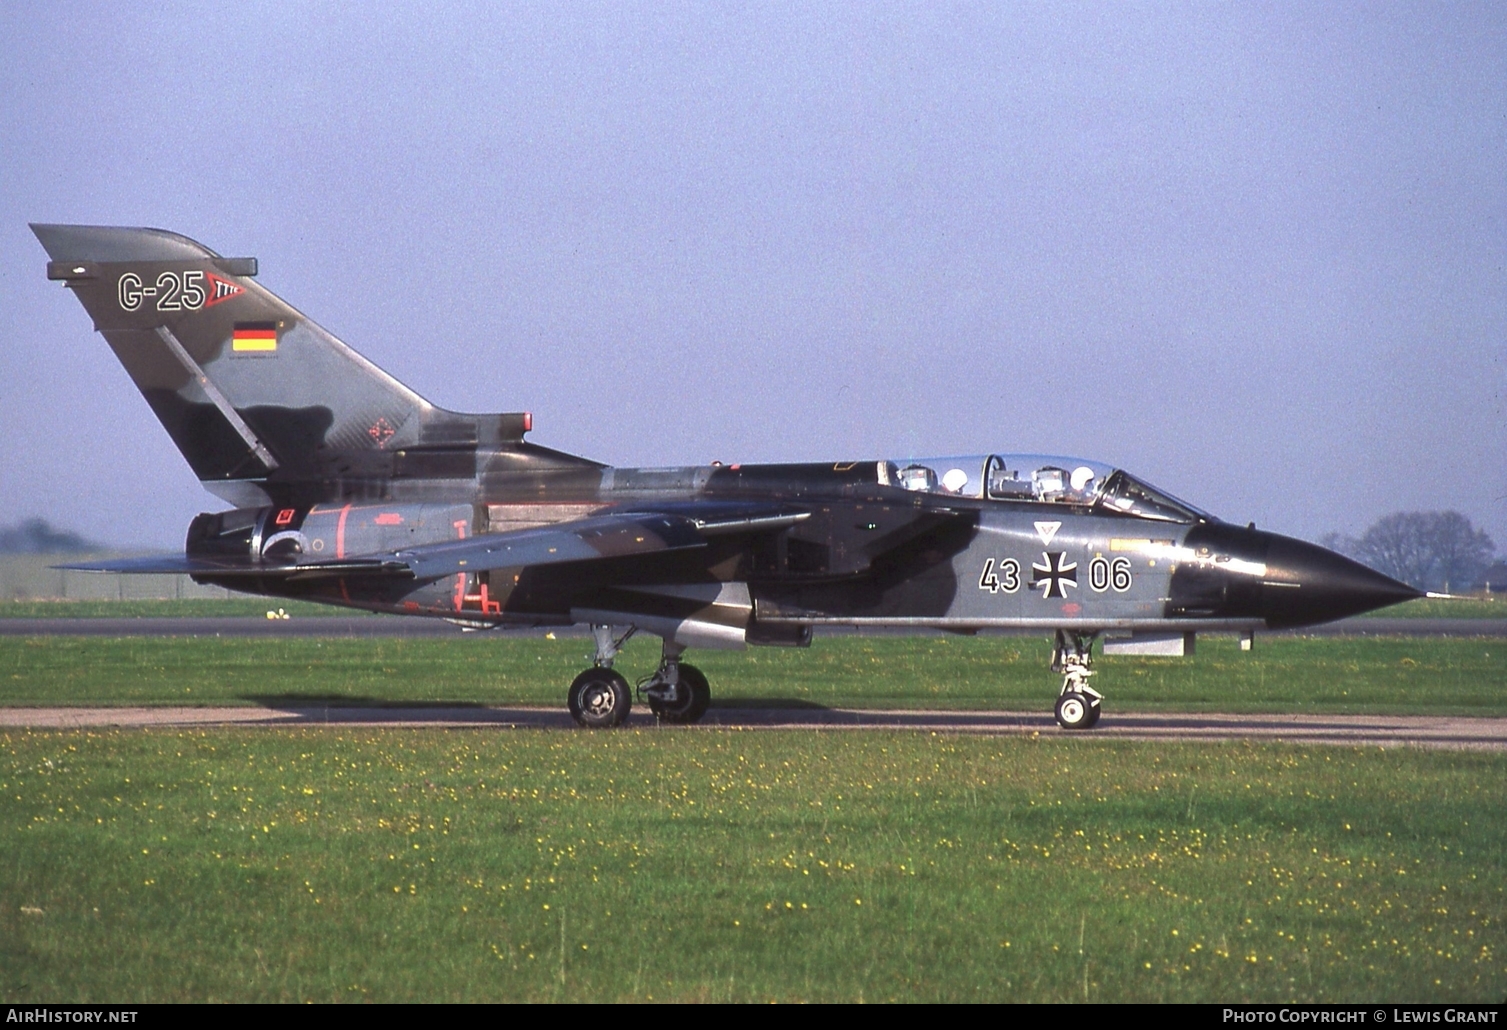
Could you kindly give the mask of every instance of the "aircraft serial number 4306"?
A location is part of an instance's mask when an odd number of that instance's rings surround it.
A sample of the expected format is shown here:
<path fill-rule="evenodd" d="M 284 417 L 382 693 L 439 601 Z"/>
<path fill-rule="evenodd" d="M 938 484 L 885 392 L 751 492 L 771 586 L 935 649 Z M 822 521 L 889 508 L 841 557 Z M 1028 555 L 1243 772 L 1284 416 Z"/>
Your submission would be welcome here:
<path fill-rule="evenodd" d="M 1065 729 L 1088 729 L 1098 721 L 1103 696 L 1089 685 L 1093 642 L 1109 653 L 1182 654 L 1199 630 L 1241 633 L 1329 621 L 1419 596 L 1413 589 L 1313 544 L 1222 522 L 1120 470 L 1091 460 L 996 453 L 944 458 L 642 469 L 609 467 L 527 442 L 529 414 L 459 414 L 430 404 L 257 283 L 255 258 L 224 258 L 184 236 L 153 229 L 35 224 L 49 258 L 48 275 L 72 289 L 205 487 L 235 507 L 193 519 L 183 556 L 72 566 L 118 572 L 179 573 L 244 592 L 446 619 L 470 627 L 590 625 L 596 660 L 568 689 L 569 710 L 583 726 L 622 724 L 636 696 L 663 722 L 695 722 L 710 704 L 707 678 L 682 659 L 686 647 L 806 646 L 816 628 L 1054 631 L 1053 669 L 1063 676 L 1054 714 Z M 663 638 L 660 667 L 633 689 L 613 665 L 626 638 L 637 631 Z"/>

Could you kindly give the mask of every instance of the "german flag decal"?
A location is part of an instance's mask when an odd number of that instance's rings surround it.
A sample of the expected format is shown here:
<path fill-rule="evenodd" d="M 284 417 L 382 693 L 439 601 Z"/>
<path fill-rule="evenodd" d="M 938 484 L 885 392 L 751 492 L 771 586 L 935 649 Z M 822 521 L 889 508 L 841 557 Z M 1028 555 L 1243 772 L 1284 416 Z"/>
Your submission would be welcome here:
<path fill-rule="evenodd" d="M 275 353 L 278 345 L 276 322 L 263 322 L 235 323 L 232 341 L 232 352 L 237 353 Z"/>

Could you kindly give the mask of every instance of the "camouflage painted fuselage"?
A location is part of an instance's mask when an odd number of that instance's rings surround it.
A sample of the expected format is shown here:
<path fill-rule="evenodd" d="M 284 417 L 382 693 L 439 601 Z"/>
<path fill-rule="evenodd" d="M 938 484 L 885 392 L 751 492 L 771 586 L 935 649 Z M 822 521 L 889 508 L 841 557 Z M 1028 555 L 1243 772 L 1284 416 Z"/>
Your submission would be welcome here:
<path fill-rule="evenodd" d="M 1201 629 L 1248 630 L 1325 621 L 1415 596 L 1415 592 L 1331 552 L 1289 538 L 1225 524 L 1109 466 L 1086 461 L 991 454 L 959 458 L 620 470 L 529 443 L 529 414 L 472 415 L 442 410 L 423 399 L 254 281 L 255 260 L 223 258 L 189 239 L 159 230 L 77 226 L 34 226 L 50 256 L 49 275 L 71 287 L 201 481 L 235 508 L 195 519 L 181 562 L 136 564 L 130 571 L 182 571 L 238 590 L 458 620 L 470 624 L 630 624 L 686 645 L 725 646 L 808 643 L 813 626 L 985 628 L 1174 635 Z"/>

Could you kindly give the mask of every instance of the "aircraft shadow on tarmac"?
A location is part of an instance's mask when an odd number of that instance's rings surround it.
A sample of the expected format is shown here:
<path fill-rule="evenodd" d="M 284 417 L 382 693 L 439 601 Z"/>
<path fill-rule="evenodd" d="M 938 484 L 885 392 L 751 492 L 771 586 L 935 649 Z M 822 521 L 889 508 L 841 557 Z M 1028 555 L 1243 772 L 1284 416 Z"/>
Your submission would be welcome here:
<path fill-rule="evenodd" d="M 853 710 L 831 707 L 800 698 L 773 698 L 714 700 L 706 716 L 709 724 L 734 725 L 885 726 L 898 728 L 975 730 L 1055 727 L 1050 716 L 1026 711 Z M 318 719 L 322 713 L 369 710 L 380 722 L 382 711 L 391 711 L 400 722 L 450 722 L 458 717 L 490 722 L 489 715 L 509 723 L 521 716 L 532 723 L 536 706 L 449 700 L 399 700 L 363 695 L 306 693 L 240 694 L 238 700 L 298 717 Z M 1308 716 L 1299 719 L 1279 714 L 1183 713 L 1163 715 L 1152 713 L 1123 713 L 1102 723 L 1104 730 L 1177 733 L 1239 729 L 1247 733 L 1308 735 L 1353 734 L 1369 721 L 1365 718 Z M 634 705 L 634 717 L 651 717 L 647 705 Z"/>
<path fill-rule="evenodd" d="M 486 709 L 494 706 L 480 702 L 447 700 L 403 700 L 360 695 L 307 693 L 282 693 L 278 694 L 239 694 L 237 700 L 279 711 L 302 712 L 314 707 L 355 708 L 374 708 L 412 710 Z"/>
<path fill-rule="evenodd" d="M 829 712 L 835 710 L 830 706 L 803 699 L 774 697 L 745 699 L 719 699 L 714 697 L 710 703 L 709 710 L 780 710 L 784 711 L 797 710 Z"/>
<path fill-rule="evenodd" d="M 315 706 L 345 708 L 387 708 L 407 711 L 510 708 L 507 703 L 448 700 L 398 700 L 361 695 L 325 693 L 287 693 L 271 694 L 260 693 L 238 695 L 238 700 L 278 711 L 302 712 Z M 709 707 L 713 710 L 735 711 L 835 711 L 831 707 L 803 699 L 774 697 L 749 699 L 714 699 Z"/>

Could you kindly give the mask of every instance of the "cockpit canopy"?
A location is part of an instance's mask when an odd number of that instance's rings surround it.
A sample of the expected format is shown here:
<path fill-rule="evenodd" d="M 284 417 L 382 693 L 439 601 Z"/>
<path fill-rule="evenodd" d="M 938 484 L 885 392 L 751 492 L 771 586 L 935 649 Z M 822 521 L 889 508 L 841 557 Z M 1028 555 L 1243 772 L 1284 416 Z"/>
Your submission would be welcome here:
<path fill-rule="evenodd" d="M 996 454 L 880 462 L 878 475 L 881 483 L 913 491 L 990 500 L 1052 505 L 1063 504 L 1092 509 L 1103 513 L 1185 524 L 1213 520 L 1207 513 L 1119 470 L 1097 462 L 1073 458 L 1036 455 L 1000 455 Z"/>

